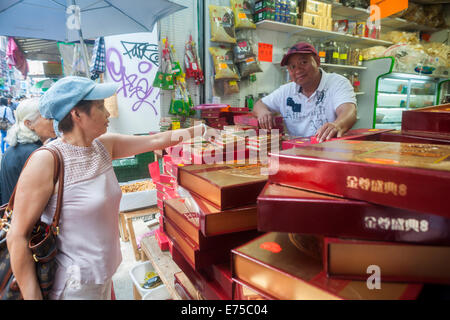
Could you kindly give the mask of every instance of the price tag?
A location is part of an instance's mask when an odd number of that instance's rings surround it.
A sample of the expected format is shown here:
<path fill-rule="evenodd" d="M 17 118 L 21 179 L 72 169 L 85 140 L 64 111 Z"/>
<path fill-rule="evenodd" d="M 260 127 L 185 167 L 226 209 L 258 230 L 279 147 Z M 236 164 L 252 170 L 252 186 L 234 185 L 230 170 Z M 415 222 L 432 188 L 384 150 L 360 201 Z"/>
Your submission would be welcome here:
<path fill-rule="evenodd" d="M 247 15 L 244 13 L 239 13 L 238 15 L 239 19 L 247 19 Z"/>

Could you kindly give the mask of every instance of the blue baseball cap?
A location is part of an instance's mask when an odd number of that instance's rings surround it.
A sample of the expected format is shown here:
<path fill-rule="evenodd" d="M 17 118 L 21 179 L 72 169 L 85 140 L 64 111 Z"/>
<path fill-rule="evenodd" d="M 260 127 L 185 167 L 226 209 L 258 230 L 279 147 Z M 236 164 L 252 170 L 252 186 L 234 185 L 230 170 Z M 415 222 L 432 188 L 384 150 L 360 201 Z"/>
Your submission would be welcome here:
<path fill-rule="evenodd" d="M 68 76 L 59 80 L 48 89 L 40 99 L 39 104 L 39 111 L 44 118 L 51 119 L 55 119 L 54 124 L 57 128 L 57 123 L 63 119 L 81 100 L 102 100 L 111 96 L 115 93 L 118 88 L 118 84 L 114 83 L 98 83 L 88 78 L 75 76 Z"/>

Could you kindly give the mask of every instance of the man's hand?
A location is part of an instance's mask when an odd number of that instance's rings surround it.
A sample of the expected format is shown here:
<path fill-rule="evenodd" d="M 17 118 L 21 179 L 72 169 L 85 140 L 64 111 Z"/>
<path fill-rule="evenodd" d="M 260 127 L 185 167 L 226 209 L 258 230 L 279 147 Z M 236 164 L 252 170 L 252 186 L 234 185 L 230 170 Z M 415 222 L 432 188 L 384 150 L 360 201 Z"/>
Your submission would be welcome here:
<path fill-rule="evenodd" d="M 342 135 L 347 131 L 341 127 L 337 124 L 333 122 L 331 122 L 324 124 L 317 132 L 315 136 L 316 136 L 318 142 L 322 142 L 330 139 L 336 137 L 342 137 Z"/>
<path fill-rule="evenodd" d="M 275 120 L 271 111 L 261 100 L 258 100 L 255 104 L 254 108 L 253 109 L 253 115 L 257 118 L 258 122 L 260 128 L 263 129 L 269 130 L 275 127 Z"/>
<path fill-rule="evenodd" d="M 263 113 L 258 116 L 258 122 L 261 129 L 268 129 L 266 130 L 272 129 L 274 121 L 273 114 L 269 111 Z"/>
<path fill-rule="evenodd" d="M 336 110 L 337 116 L 336 120 L 333 122 L 326 123 L 317 131 L 316 136 L 318 142 L 322 142 L 330 139 L 334 137 L 341 137 L 355 124 L 356 120 L 356 105 L 352 103 L 344 103 L 339 106 Z"/>

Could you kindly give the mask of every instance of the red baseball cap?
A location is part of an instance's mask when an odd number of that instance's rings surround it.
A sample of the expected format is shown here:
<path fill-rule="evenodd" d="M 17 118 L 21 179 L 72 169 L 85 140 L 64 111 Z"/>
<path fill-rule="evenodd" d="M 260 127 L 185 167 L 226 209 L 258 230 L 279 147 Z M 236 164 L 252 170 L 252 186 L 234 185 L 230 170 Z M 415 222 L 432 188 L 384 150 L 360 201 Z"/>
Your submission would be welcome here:
<path fill-rule="evenodd" d="M 314 57 L 318 63 L 319 65 L 320 63 L 320 59 L 318 54 L 315 48 L 310 44 L 306 42 L 299 42 L 290 48 L 286 54 L 284 56 L 281 62 L 281 66 L 283 66 L 287 65 L 288 60 L 291 55 L 298 53 L 310 53 L 314 55 Z"/>

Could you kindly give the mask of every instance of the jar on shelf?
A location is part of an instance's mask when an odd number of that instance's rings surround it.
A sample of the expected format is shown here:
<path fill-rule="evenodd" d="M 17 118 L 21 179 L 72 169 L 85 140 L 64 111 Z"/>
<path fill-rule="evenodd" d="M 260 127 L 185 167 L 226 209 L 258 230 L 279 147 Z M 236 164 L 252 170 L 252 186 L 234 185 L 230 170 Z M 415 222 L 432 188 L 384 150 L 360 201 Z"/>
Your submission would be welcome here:
<path fill-rule="evenodd" d="M 335 41 L 328 41 L 325 45 L 326 59 L 325 63 L 332 64 L 339 64 L 339 52 L 337 44 Z"/>
<path fill-rule="evenodd" d="M 341 43 L 339 49 L 339 64 L 342 65 L 349 65 L 349 46 L 345 43 Z"/>
<path fill-rule="evenodd" d="M 349 49 L 349 53 L 348 64 L 352 66 L 356 66 L 357 64 L 357 48 L 352 47 Z"/>
<path fill-rule="evenodd" d="M 360 92 L 360 85 L 359 74 L 358 72 L 354 72 L 351 77 L 351 82 L 353 86 L 355 92 Z"/>
<path fill-rule="evenodd" d="M 363 62 L 363 57 L 362 52 L 360 48 L 355 48 L 356 54 L 356 62 L 355 66 L 362 66 Z"/>
<path fill-rule="evenodd" d="M 320 42 L 318 46 L 318 47 L 317 51 L 320 59 L 320 63 L 326 63 L 326 47 L 324 43 L 322 42 Z"/>

